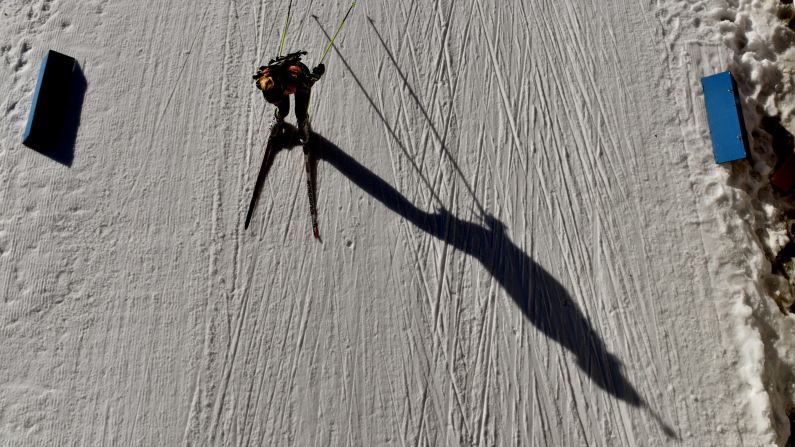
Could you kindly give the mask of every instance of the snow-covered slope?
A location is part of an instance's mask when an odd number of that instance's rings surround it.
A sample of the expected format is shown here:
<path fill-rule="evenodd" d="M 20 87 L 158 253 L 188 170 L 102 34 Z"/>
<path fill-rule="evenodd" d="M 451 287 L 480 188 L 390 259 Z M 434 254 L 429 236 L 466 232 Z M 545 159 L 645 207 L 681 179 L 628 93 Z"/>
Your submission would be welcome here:
<path fill-rule="evenodd" d="M 788 294 L 786 281 L 770 273 L 768 234 L 784 237 L 771 219 L 779 205 L 756 193 L 765 173 L 763 164 L 713 165 L 699 77 L 739 65 L 730 23 L 745 30 L 742 7 L 717 1 L 640 3 L 618 2 L 443 0 L 436 2 L 361 2 L 354 11 L 313 94 L 312 113 L 320 154 L 318 198 L 322 244 L 312 239 L 301 149 L 279 152 L 248 231 L 242 223 L 259 166 L 272 109 L 255 90 L 250 75 L 277 52 L 287 2 L 7 0 L 0 5 L 0 186 L 0 444 L 11 445 L 740 445 L 784 444 L 789 435 L 792 322 L 768 295 Z M 41 57 L 49 47 L 77 57 L 86 82 L 70 167 L 20 145 Z M 295 1 L 286 49 L 307 49 L 314 64 L 348 3 Z M 750 127 L 758 128 L 755 104 L 745 100 Z M 766 150 L 761 129 L 752 138 L 757 152 Z M 753 89 L 758 77 L 741 78 L 743 89 Z"/>

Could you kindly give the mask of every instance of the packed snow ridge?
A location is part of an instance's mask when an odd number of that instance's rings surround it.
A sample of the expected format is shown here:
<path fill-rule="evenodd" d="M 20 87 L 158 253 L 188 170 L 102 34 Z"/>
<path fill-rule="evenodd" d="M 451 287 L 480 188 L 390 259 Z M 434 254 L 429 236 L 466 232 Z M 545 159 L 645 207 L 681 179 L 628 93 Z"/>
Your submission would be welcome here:
<path fill-rule="evenodd" d="M 731 60 L 727 67 L 734 75 L 740 90 L 745 122 L 750 135 L 751 153 L 749 160 L 734 163 L 718 172 L 732 188 L 716 197 L 716 201 L 730 203 L 740 219 L 742 228 L 734 228 L 736 241 L 746 247 L 752 277 L 756 279 L 756 286 L 738 285 L 731 308 L 737 323 L 736 338 L 744 364 L 739 369 L 747 383 L 748 403 L 760 432 L 769 431 L 771 441 L 783 446 L 791 436 L 791 420 L 795 411 L 795 319 L 795 203 L 792 192 L 780 192 L 770 184 L 770 177 L 793 152 L 795 125 L 795 10 L 791 2 L 739 0 L 730 6 L 712 9 L 709 16 L 716 21 L 722 40 L 731 50 Z M 728 216 L 726 222 L 729 227 L 738 225 Z"/>

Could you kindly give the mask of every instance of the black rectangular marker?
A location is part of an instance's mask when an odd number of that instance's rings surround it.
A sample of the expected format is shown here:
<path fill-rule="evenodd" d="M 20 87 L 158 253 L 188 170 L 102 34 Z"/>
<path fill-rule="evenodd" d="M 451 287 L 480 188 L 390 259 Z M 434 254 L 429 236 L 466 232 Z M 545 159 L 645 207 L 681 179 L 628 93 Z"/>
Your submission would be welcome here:
<path fill-rule="evenodd" d="M 49 49 L 43 59 L 25 132 L 23 136 L 23 144 L 39 152 L 46 152 L 55 148 L 59 142 L 69 104 L 71 86 L 76 62 L 74 58 Z"/>

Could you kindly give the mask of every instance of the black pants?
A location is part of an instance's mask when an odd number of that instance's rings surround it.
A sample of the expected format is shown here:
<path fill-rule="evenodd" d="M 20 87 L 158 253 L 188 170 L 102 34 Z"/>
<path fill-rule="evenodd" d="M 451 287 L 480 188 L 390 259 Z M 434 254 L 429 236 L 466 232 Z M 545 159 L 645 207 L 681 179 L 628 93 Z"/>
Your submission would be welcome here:
<path fill-rule="evenodd" d="M 311 94 L 311 90 L 299 90 L 294 93 L 295 99 L 295 114 L 298 123 L 306 122 L 308 115 L 308 107 Z M 275 112 L 277 117 L 281 119 L 285 119 L 289 113 L 290 109 L 290 101 L 289 96 L 285 96 L 283 100 L 278 104 Z"/>

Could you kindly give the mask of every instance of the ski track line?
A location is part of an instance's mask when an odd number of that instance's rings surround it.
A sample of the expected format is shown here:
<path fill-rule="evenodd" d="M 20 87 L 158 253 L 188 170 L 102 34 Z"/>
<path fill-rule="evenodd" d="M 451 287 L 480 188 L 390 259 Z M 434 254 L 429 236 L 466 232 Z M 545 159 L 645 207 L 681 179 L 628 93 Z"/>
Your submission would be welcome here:
<path fill-rule="evenodd" d="M 411 127 L 408 114 L 408 109 L 402 96 L 397 96 L 397 100 L 399 104 L 396 114 L 396 124 L 399 118 L 403 118 L 402 124 L 405 135 L 408 141 L 407 146 L 412 149 L 412 153 L 416 155 L 420 154 L 418 163 L 416 163 L 420 171 L 425 172 L 425 143 L 428 129 L 424 128 L 419 132 L 421 135 L 420 139 L 422 142 L 419 146 L 412 137 L 414 132 L 410 131 Z M 409 25 L 412 21 L 413 16 L 416 9 L 415 6 L 418 2 L 412 2 L 411 6 L 407 14 L 403 11 L 405 17 L 403 22 L 404 24 L 400 34 L 402 37 L 399 43 L 398 52 L 400 52 L 410 33 L 408 30 Z M 371 46 L 369 49 L 370 60 L 375 60 L 374 54 L 374 50 Z M 379 100 L 382 110 L 384 106 L 384 102 L 379 90 Z M 382 58 L 380 63 L 379 72 L 385 64 Z M 421 155 L 417 147 L 422 147 Z M 399 127 L 395 124 L 393 124 L 394 129 Z M 386 26 L 389 27 L 389 22 L 386 22 Z M 431 187 L 435 186 L 435 180 Z"/>
<path fill-rule="evenodd" d="M 223 186 L 222 173 L 226 161 L 230 158 L 230 154 L 226 153 L 227 145 L 224 145 L 224 157 L 219 158 L 216 164 L 216 174 L 214 179 L 213 220 L 213 238 L 218 232 L 218 228 L 222 226 L 220 224 L 224 216 L 218 211 L 223 209 L 223 193 L 225 189 Z M 235 245 L 233 249 L 233 257 L 231 289 L 228 294 L 226 291 L 221 291 L 225 298 L 227 327 L 227 337 L 232 338 L 232 315 L 230 307 L 230 295 L 234 295 L 237 281 L 238 259 L 236 255 L 239 248 L 239 235 L 238 231 L 240 218 L 238 217 L 237 221 L 236 230 L 233 238 Z M 227 90 L 229 83 L 228 72 L 226 68 L 227 57 L 230 44 L 229 36 L 230 30 L 231 12 L 233 7 L 233 3 L 227 4 L 227 10 L 224 34 L 224 40 L 222 53 L 223 57 L 222 72 L 219 96 L 221 96 L 221 110 L 226 109 L 227 104 L 223 93 Z M 238 184 L 243 171 L 239 171 Z M 216 271 L 214 265 L 213 272 Z M 218 250 L 222 250 L 221 246 Z"/>
<path fill-rule="evenodd" d="M 486 377 L 482 387 L 480 407 L 480 417 L 478 435 L 478 445 L 487 445 L 487 441 L 485 438 L 486 426 L 486 422 L 488 415 L 488 404 L 490 385 L 492 377 L 492 365 L 494 361 L 494 336 L 496 329 L 496 306 L 493 302 L 489 309 L 490 315 L 489 324 L 484 328 L 488 333 L 488 338 L 486 342 L 486 351 L 484 355 L 485 363 Z"/>
<path fill-rule="evenodd" d="M 416 277 L 419 284 L 421 284 L 424 291 L 423 296 L 430 301 L 431 292 L 430 288 L 431 286 L 428 278 L 421 261 L 424 257 L 421 256 L 422 246 L 423 242 L 419 240 L 420 247 L 416 246 L 411 235 L 411 224 L 401 218 L 402 237 L 405 243 L 405 245 L 411 248 L 411 253 L 413 256 L 413 262 L 410 264 L 418 267 L 414 270 L 416 273 Z M 390 150 L 390 158 L 393 159 L 392 153 Z M 390 144 L 388 138 L 386 144 Z M 394 162 L 392 164 L 394 167 Z"/>
<path fill-rule="evenodd" d="M 664 56 L 666 72 L 665 81 L 667 81 L 669 89 L 673 89 L 674 82 L 678 77 L 685 80 L 685 88 L 689 89 L 688 78 L 687 74 L 679 70 L 679 76 L 677 76 L 677 68 L 674 64 L 672 52 L 666 42 L 660 42 L 664 48 Z M 675 115 L 678 132 L 681 136 L 681 142 L 680 147 L 681 153 L 689 154 L 688 145 L 687 127 L 683 122 L 681 113 L 685 114 L 687 118 L 692 118 L 693 114 L 686 105 L 681 105 L 679 96 L 675 96 L 678 109 Z M 684 158 L 684 164 L 688 173 L 691 187 L 698 183 L 695 178 L 693 173 L 698 171 L 691 167 L 691 157 L 689 156 Z M 704 239 L 704 228 L 698 227 L 700 251 L 706 255 L 704 259 L 708 259 L 709 250 L 707 248 L 707 243 Z M 706 290 L 712 289 L 712 284 L 715 282 L 711 272 L 708 268 L 701 279 L 706 283 Z M 699 221 L 707 221 L 699 210 L 697 198 L 692 196 L 693 209 L 697 210 L 696 217 Z M 702 333 L 707 333 L 708 331 L 701 319 L 696 320 Z M 687 364 L 677 358 L 677 365 Z M 721 313 L 716 310 L 714 319 Z M 716 309 L 717 303 L 713 301 L 713 309 Z M 662 22 L 660 22 L 660 28 L 664 29 Z M 714 424 L 711 428 L 717 430 Z M 717 331 L 720 336 L 723 332 Z M 723 346 L 729 345 L 726 342 Z"/>
<path fill-rule="evenodd" d="M 475 0 L 486 40 L 488 45 L 489 53 L 492 59 L 492 63 L 496 66 L 498 63 L 496 59 L 495 51 L 487 33 L 488 29 L 483 18 L 483 16 L 479 0 Z M 504 88 L 500 70 L 494 70 L 494 74 L 497 78 L 497 84 L 500 89 L 504 107 L 509 117 L 510 123 L 513 123 L 513 119 L 510 114 L 510 108 Z M 548 213 L 552 214 L 552 205 L 549 203 L 548 198 L 550 195 L 542 181 L 542 188 L 543 196 L 547 199 L 546 203 Z M 521 146 L 519 143 L 517 133 L 515 129 L 515 124 L 512 124 L 512 128 L 515 146 L 516 151 L 521 150 Z M 542 171 L 536 166 L 534 167 L 539 178 L 543 178 Z M 520 156 L 520 160 L 523 164 L 523 171 L 527 172 L 527 166 L 523 159 Z"/>
<path fill-rule="evenodd" d="M 438 143 L 438 147 L 441 153 L 447 156 L 453 167 L 458 173 L 462 173 L 454 158 L 446 146 L 444 140 L 434 125 L 432 120 L 420 99 L 414 91 L 405 75 L 401 69 L 392 52 L 380 34 L 371 18 L 367 18 L 372 28 L 395 68 L 409 94 L 415 101 L 425 119 L 427 124 Z M 467 180 L 462 174 L 461 180 L 472 196 L 473 199 L 481 210 L 483 206 L 480 204 L 476 194 L 469 184 Z M 436 180 L 441 181 L 441 175 L 439 174 L 441 167 L 441 163 L 437 169 L 437 173 Z"/>
<path fill-rule="evenodd" d="M 262 378 L 255 392 L 254 388 L 256 383 L 253 379 L 250 382 L 248 390 L 245 396 L 245 403 L 243 417 L 243 426 L 238 445 L 250 445 L 254 421 L 259 405 L 263 382 L 266 376 L 259 368 L 259 366 L 255 366 L 254 370 L 256 378 L 258 371 Z M 267 301 L 266 292 L 273 289 L 273 285 L 275 281 L 275 277 L 271 276 L 270 283 L 267 288 L 263 289 L 258 312 L 255 321 L 255 326 L 252 331 L 253 335 L 257 335 L 256 325 L 259 321 Z M 255 349 L 256 353 L 254 361 L 254 365 L 261 365 L 264 342 L 260 341 L 256 346 L 251 346 L 254 340 L 262 338 L 252 336 L 250 344 L 247 350 L 247 357 L 250 350 Z M 252 411 L 252 402 L 251 402 L 252 396 L 254 399 Z M 253 412 L 253 416 L 250 416 L 249 412 Z"/>
<path fill-rule="evenodd" d="M 441 313 L 442 303 L 442 293 L 446 284 L 447 288 L 446 296 L 448 304 L 452 295 L 449 289 L 450 285 L 450 281 L 446 279 L 447 275 L 448 257 L 449 244 L 445 241 L 442 252 L 438 257 L 436 261 L 441 263 L 437 277 L 439 278 L 439 285 L 436 297 L 436 305 L 434 319 L 434 331 L 438 331 L 439 344 L 437 348 L 437 356 L 443 358 L 453 391 L 453 396 L 456 400 L 455 402 L 461 413 L 462 418 L 465 422 L 465 415 L 462 410 L 462 402 L 461 395 L 459 388 L 453 369 L 453 364 L 454 354 L 450 349 L 444 350 L 440 347 L 443 340 L 444 332 L 442 325 Z M 451 192 L 451 196 L 455 193 L 454 184 Z M 448 329 L 448 333 L 452 332 Z M 451 203 L 455 201 L 451 200 Z"/>
<path fill-rule="evenodd" d="M 355 75 L 350 66 L 340 54 L 340 59 L 354 79 L 360 89 L 367 99 L 373 109 L 381 120 L 386 130 L 398 145 L 399 147 L 420 177 L 432 193 L 437 202 L 441 204 L 443 203 L 433 191 L 431 185 L 407 150 L 392 127 L 389 126 L 385 116 L 376 105 L 372 98 L 356 76 Z"/>
<path fill-rule="evenodd" d="M 273 384 L 267 400 L 268 405 L 264 420 L 271 421 L 271 413 L 277 410 L 277 416 L 285 413 L 284 408 L 274 409 L 274 406 L 283 403 L 285 404 L 289 402 L 273 399 L 280 384 L 277 379 Z M 295 307 L 293 302 L 290 301 L 291 305 L 287 305 L 288 311 L 285 325 L 287 330 L 281 331 L 282 335 L 278 348 L 278 352 L 286 352 L 286 346 L 291 333 L 290 329 L 292 326 L 293 315 Z M 282 377 L 282 373 L 286 366 L 285 362 L 279 362 L 275 374 L 276 378 L 279 379 Z M 289 301 L 285 299 L 289 293 L 295 291 L 285 288 L 279 302 L 284 303 Z M 262 445 L 263 442 L 261 438 L 257 445 Z M 275 430 L 279 428 L 274 426 L 271 430 Z M 277 421 L 273 421 L 273 424 L 277 424 Z M 260 436 L 264 437 L 265 433 Z"/>
<path fill-rule="evenodd" d="M 233 263 L 231 273 L 231 279 L 227 296 L 236 297 L 244 279 L 240 274 L 243 270 L 243 254 L 241 238 L 242 237 L 241 224 L 243 217 L 239 206 L 232 207 L 236 212 L 236 219 L 233 220 L 235 224 L 232 233 L 233 248 L 231 256 Z M 237 0 L 233 0 L 228 9 L 225 27 L 225 37 L 223 54 L 224 58 L 224 67 L 227 67 L 226 61 L 229 60 L 229 50 L 233 45 L 231 36 L 233 28 L 237 29 L 242 49 L 242 38 L 238 24 L 239 20 Z M 233 194 L 244 189 L 242 186 L 246 180 L 246 174 L 247 170 L 239 169 L 236 177 L 237 183 L 231 190 Z M 230 69 L 223 70 L 222 85 L 231 85 L 230 78 Z M 240 141 L 239 134 L 239 130 L 243 123 L 239 123 L 234 129 L 238 130 L 235 134 L 234 141 Z M 245 133 L 248 134 L 250 130 L 249 121 L 247 118 Z M 237 157 L 224 157 L 224 160 L 233 159 L 240 159 Z M 246 107 L 249 112 L 251 107 Z M 251 99 L 251 94 L 247 96 Z M 237 96 L 233 99 L 239 99 Z"/>
<path fill-rule="evenodd" d="M 285 352 L 285 348 L 290 332 L 293 306 L 289 306 L 289 311 L 286 326 L 287 330 L 277 331 L 271 331 L 272 335 L 269 341 L 269 346 L 274 346 L 275 339 L 277 334 L 281 333 L 282 337 L 278 345 L 278 352 Z M 273 383 L 270 389 L 267 400 L 267 410 L 263 419 L 267 421 L 272 421 L 271 416 L 276 399 L 274 397 L 279 383 Z M 287 303 L 286 296 L 292 291 L 285 287 L 280 298 L 272 301 L 279 303 Z M 277 380 L 283 370 L 284 362 L 279 362 L 275 373 Z M 263 439 L 266 434 L 264 429 L 256 445 L 263 445 Z M 274 275 L 274 279 L 280 276 Z M 263 384 L 265 377 L 263 374 Z M 270 428 L 275 430 L 275 427 Z"/>
<path fill-rule="evenodd" d="M 298 297 L 300 291 L 291 286 L 287 286 L 283 295 L 283 300 L 288 302 L 289 313 L 285 323 L 286 329 L 284 331 L 285 335 L 282 339 L 279 348 L 279 352 L 283 353 L 284 358 L 289 356 L 288 361 L 283 361 L 279 364 L 277 376 L 285 383 L 274 383 L 274 389 L 272 395 L 275 394 L 278 385 L 286 386 L 285 397 L 281 401 L 277 399 L 275 421 L 276 426 L 274 428 L 277 432 L 284 433 L 288 432 L 291 427 L 289 418 L 292 416 L 292 408 L 293 390 L 289 378 L 292 371 L 295 357 L 295 352 L 290 353 L 289 344 L 292 340 L 294 336 L 293 330 L 296 319 L 300 317 L 296 314 L 301 311 L 301 304 L 294 299 L 287 300 L 287 296 L 294 297 Z M 293 269 L 297 274 L 299 282 L 303 277 L 306 258 L 305 256 L 301 256 L 293 261 L 297 262 Z M 266 419 L 270 420 L 270 410 Z M 288 263 L 293 264 L 289 260 Z"/>
<path fill-rule="evenodd" d="M 429 117 L 417 95 L 410 85 L 406 76 L 400 68 L 395 58 L 399 58 L 404 46 L 409 47 L 409 54 L 413 61 L 412 66 L 416 69 L 418 63 L 416 60 L 416 54 L 412 47 L 409 34 L 404 34 L 404 39 L 402 39 L 394 56 L 381 35 L 378 31 L 372 19 L 368 17 L 368 21 L 375 32 L 390 59 L 395 66 L 399 76 L 404 80 L 404 87 L 413 98 L 426 118 L 426 126 L 423 127 L 422 134 L 422 145 L 423 149 L 419 165 L 421 169 L 424 165 L 428 132 L 433 132 L 438 136 L 432 121 Z M 437 174 L 434 178 L 434 185 L 440 180 L 439 173 L 440 165 L 437 165 Z M 431 104 L 435 104 L 437 90 L 434 89 L 430 101 Z M 403 97 L 400 97 L 404 112 L 408 110 L 403 101 Z M 433 78 L 429 78 L 426 90 L 430 90 L 429 85 Z M 439 58 L 434 64 L 437 68 L 441 60 Z M 406 18 L 406 23 L 409 23 L 411 17 Z M 408 129 L 408 116 L 405 120 Z M 414 76 L 419 77 L 416 71 Z M 418 152 L 415 145 L 415 154 Z M 445 149 L 441 146 L 440 149 Z"/>
<path fill-rule="evenodd" d="M 221 384 L 219 386 L 220 389 L 216 398 L 213 410 L 213 418 L 210 425 L 210 442 L 215 442 L 217 429 L 220 422 L 227 390 L 235 363 L 241 333 L 247 313 L 248 301 L 248 293 L 245 293 L 242 297 L 241 307 L 238 313 L 235 327 L 235 331 L 228 347 L 224 362 Z"/>
<path fill-rule="evenodd" d="M 569 235 L 563 226 L 564 235 L 562 239 L 558 240 L 565 253 L 573 253 L 573 246 Z M 560 162 L 555 164 L 559 170 L 570 166 L 564 160 L 566 157 L 559 153 L 559 148 L 563 146 L 562 142 L 554 145 L 558 152 L 558 158 Z M 568 185 L 564 182 L 564 191 L 567 196 L 568 209 L 573 215 L 573 202 Z M 571 263 L 575 261 L 569 256 L 565 256 L 564 261 L 569 265 L 567 271 L 572 275 L 574 271 L 577 271 Z M 559 96 L 563 96 L 562 92 L 566 89 L 556 80 L 560 79 L 555 75 L 556 84 Z M 563 178 L 572 177 L 570 173 L 566 172 L 560 172 Z M 570 276 L 572 284 L 579 284 L 574 277 Z M 583 296 L 581 291 L 578 290 L 575 296 Z M 568 115 L 570 107 L 564 107 L 564 110 Z M 559 215 L 561 207 L 556 207 Z M 572 122 L 578 121 L 571 118 L 568 119 Z M 579 107 L 574 107 L 575 111 L 579 111 Z M 581 303 L 587 306 L 586 301 Z M 586 315 L 588 318 L 588 311 Z"/>
<path fill-rule="evenodd" d="M 251 264 L 247 275 L 246 276 L 249 284 L 244 289 L 239 309 L 237 313 L 235 329 L 234 333 L 230 332 L 230 337 L 226 347 L 226 352 L 223 366 L 222 379 L 213 409 L 213 418 L 210 425 L 209 440 L 214 443 L 218 424 L 220 423 L 221 414 L 223 410 L 227 391 L 235 364 L 241 333 L 247 317 L 248 297 L 251 290 L 251 282 L 253 279 L 253 273 L 257 265 L 256 259 Z"/>
<path fill-rule="evenodd" d="M 152 130 L 149 134 L 147 147 L 152 147 L 156 139 L 155 137 L 159 129 L 172 98 L 180 84 L 180 79 L 182 76 L 193 51 L 193 48 L 201 33 L 196 33 L 189 46 L 178 74 L 174 82 L 165 104 L 158 115 L 156 121 L 153 123 Z M 120 215 L 127 206 L 131 198 L 136 191 L 138 183 L 144 168 L 145 164 L 139 164 L 137 172 L 134 176 L 127 195 L 121 202 L 118 209 L 115 220 L 119 220 Z M 201 29 L 203 24 L 212 4 L 212 0 L 208 0 L 207 4 L 202 15 L 198 28 Z"/>
<path fill-rule="evenodd" d="M 436 416 L 435 420 L 440 420 L 439 410 L 435 404 L 438 400 L 435 393 L 436 389 L 431 386 L 436 383 L 435 367 L 436 363 L 432 364 L 431 359 L 436 359 L 438 354 L 438 347 L 440 343 L 439 334 L 433 330 L 430 320 L 433 313 L 433 305 L 431 299 L 430 289 L 426 294 L 426 307 L 422 307 L 422 311 L 418 317 L 415 312 L 414 325 L 414 336 L 413 340 L 414 344 L 424 360 L 423 368 L 425 372 L 422 383 L 423 395 L 419 416 L 421 424 L 416 437 L 418 443 L 424 436 L 431 436 L 425 429 L 425 424 L 430 417 Z M 423 337 L 420 328 L 424 328 L 430 331 L 429 334 L 432 338 L 433 344 L 429 347 L 420 340 L 429 338 L 427 335 Z M 426 410 L 433 412 L 428 414 Z M 422 326 L 417 326 L 423 322 Z"/>
<path fill-rule="evenodd" d="M 508 118 L 514 141 L 514 150 L 517 151 L 523 170 L 527 172 L 527 163 L 521 153 L 523 146 L 520 142 L 516 125 L 506 90 L 506 84 L 503 78 L 503 73 L 497 57 L 495 47 L 488 35 L 488 27 L 483 16 L 482 8 L 479 0 L 475 0 L 478 12 L 492 63 L 495 68 L 493 72 L 497 79 L 497 83 L 502 98 L 505 111 Z"/>

